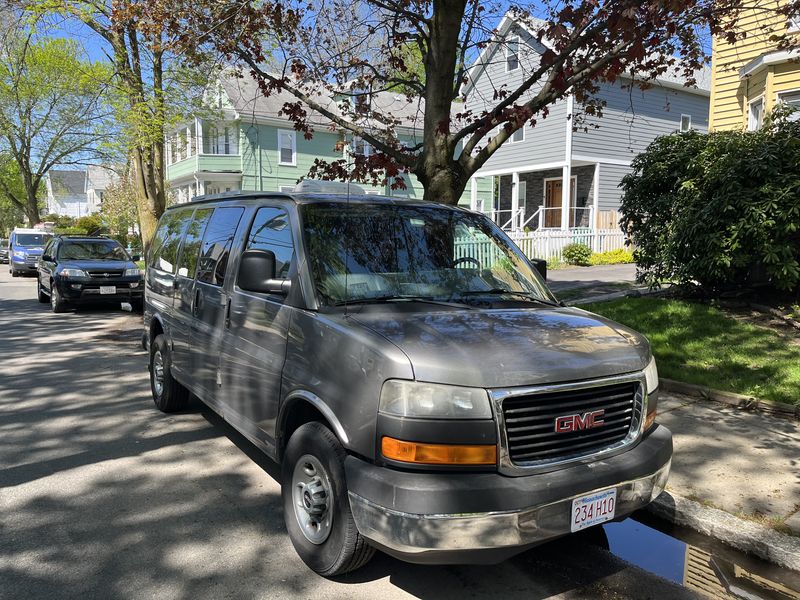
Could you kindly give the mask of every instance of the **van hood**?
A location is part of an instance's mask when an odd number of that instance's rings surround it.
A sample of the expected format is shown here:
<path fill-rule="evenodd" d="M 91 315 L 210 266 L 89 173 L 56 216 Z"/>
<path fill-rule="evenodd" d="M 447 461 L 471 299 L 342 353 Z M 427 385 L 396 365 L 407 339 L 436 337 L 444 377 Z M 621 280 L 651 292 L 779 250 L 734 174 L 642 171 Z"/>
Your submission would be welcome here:
<path fill-rule="evenodd" d="M 614 322 L 576 308 L 516 308 L 442 312 L 424 312 L 363 311 L 353 317 L 365 327 L 392 342 L 408 356 L 417 380 L 430 382 L 479 387 L 496 388 L 574 381 L 622 374 L 644 369 L 650 358 L 650 347 L 644 336 Z"/>

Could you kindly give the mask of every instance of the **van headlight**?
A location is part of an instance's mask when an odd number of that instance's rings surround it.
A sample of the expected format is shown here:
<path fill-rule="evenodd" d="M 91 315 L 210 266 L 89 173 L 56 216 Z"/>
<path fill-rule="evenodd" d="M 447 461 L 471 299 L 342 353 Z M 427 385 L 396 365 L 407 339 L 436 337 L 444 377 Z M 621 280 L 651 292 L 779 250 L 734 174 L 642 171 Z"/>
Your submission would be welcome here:
<path fill-rule="evenodd" d="M 649 394 L 656 390 L 659 384 L 659 380 L 655 358 L 651 356 L 651 360 L 644 370 L 644 376 L 645 374 L 647 393 Z"/>
<path fill-rule="evenodd" d="M 384 383 L 381 393 L 379 411 L 385 414 L 406 417 L 446 419 L 492 419 L 492 413 L 488 393 L 485 389 L 437 384 L 403 380 L 389 380 Z"/>

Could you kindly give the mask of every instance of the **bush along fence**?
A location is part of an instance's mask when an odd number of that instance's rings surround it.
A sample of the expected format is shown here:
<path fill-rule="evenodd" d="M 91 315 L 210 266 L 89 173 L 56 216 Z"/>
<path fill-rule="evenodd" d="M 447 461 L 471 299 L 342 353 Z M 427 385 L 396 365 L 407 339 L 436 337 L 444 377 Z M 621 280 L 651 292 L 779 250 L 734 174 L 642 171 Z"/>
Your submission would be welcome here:
<path fill-rule="evenodd" d="M 525 254 L 531 258 L 564 261 L 563 251 L 569 244 L 583 244 L 587 246 L 595 253 L 600 253 L 624 249 L 626 238 L 624 233 L 618 229 L 599 230 L 583 229 L 573 229 L 571 230 L 540 230 L 532 232 L 526 232 L 510 233 L 509 235 Z"/>

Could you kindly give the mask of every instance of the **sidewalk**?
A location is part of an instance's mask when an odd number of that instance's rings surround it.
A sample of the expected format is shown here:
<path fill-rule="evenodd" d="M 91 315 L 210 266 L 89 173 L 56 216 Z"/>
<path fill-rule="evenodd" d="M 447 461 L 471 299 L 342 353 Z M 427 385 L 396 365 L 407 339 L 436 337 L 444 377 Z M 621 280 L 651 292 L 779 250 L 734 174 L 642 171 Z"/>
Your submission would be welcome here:
<path fill-rule="evenodd" d="M 588 267 L 573 267 L 550 270 L 547 275 L 547 282 L 552 291 L 558 293 L 565 290 L 584 288 L 600 288 L 622 284 L 635 284 L 636 264 L 619 264 L 617 265 L 603 265 Z"/>
<path fill-rule="evenodd" d="M 751 523 L 755 523 L 782 533 L 800 536 L 800 423 L 758 412 L 751 412 L 700 399 L 662 391 L 659 398 L 658 421 L 673 432 L 674 453 L 670 479 L 666 490 L 673 495 L 724 511 Z M 789 543 L 800 546 L 800 537 Z"/>

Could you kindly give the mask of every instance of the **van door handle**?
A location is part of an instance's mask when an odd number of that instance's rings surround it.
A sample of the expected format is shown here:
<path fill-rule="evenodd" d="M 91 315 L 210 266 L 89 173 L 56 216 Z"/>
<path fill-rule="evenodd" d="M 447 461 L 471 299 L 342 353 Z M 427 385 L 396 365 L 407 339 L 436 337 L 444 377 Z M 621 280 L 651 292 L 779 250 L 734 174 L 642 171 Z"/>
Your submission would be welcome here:
<path fill-rule="evenodd" d="M 226 301 L 225 316 L 225 327 L 228 328 L 230 327 L 230 321 L 231 303 L 231 299 L 229 296 Z"/>
<path fill-rule="evenodd" d="M 199 313 L 201 301 L 202 296 L 199 288 L 195 290 L 194 295 L 192 310 L 192 314 L 196 317 Z"/>

